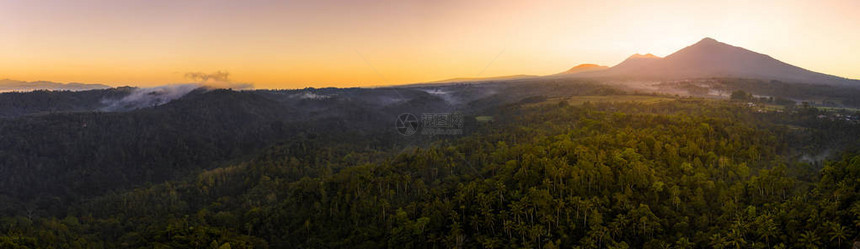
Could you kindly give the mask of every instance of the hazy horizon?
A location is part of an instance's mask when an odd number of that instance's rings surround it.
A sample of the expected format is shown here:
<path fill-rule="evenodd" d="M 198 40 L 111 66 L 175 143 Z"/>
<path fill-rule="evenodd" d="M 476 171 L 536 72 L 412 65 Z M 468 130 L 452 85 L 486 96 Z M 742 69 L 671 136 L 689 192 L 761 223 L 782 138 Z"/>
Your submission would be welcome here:
<path fill-rule="evenodd" d="M 860 7 L 858 1 L 782 2 L 778 5 L 747 1 L 715 2 L 662 1 L 645 3 L 633 1 L 607 2 L 553 1 L 536 4 L 523 1 L 505 2 L 482 1 L 463 3 L 452 1 L 384 1 L 289 3 L 269 1 L 235 2 L 227 1 L 205 2 L 133 1 L 33 2 L 0 0 L 0 31 L 5 37 L 0 43 L 1 69 L 0 78 L 28 81 L 79 82 L 115 86 L 152 86 L 185 82 L 187 72 L 230 72 L 232 81 L 253 84 L 258 88 L 282 88 L 380 86 L 438 81 L 453 78 L 467 78 L 515 75 L 546 75 L 562 72 L 578 64 L 589 63 L 612 66 L 635 53 L 650 53 L 663 57 L 706 37 L 768 55 L 787 63 L 818 72 L 854 79 L 860 78 L 858 48 L 860 35 L 853 31 L 859 22 L 852 12 Z"/>

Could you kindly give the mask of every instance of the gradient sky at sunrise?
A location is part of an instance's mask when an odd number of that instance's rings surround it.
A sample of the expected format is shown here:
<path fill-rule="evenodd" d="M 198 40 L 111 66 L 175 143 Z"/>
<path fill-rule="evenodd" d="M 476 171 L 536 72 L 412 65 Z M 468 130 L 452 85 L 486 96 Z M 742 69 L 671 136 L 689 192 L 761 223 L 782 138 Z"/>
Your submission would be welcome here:
<path fill-rule="evenodd" d="M 186 72 L 229 71 L 234 81 L 253 83 L 259 88 L 299 88 L 309 86 L 363 86 L 422 82 L 458 77 L 481 77 L 520 74 L 554 74 L 581 63 L 616 64 L 633 53 L 649 53 L 664 56 L 706 37 L 769 55 L 785 62 L 811 70 L 855 79 L 860 77 L 860 0 L 828 1 L 505 1 L 491 0 L 457 1 L 442 0 L 338 1 L 325 0 L 313 1 L 106 1 L 26 1 L 0 0 L 0 78 L 32 81 L 41 80 L 146 86 L 190 81 L 184 78 Z"/>

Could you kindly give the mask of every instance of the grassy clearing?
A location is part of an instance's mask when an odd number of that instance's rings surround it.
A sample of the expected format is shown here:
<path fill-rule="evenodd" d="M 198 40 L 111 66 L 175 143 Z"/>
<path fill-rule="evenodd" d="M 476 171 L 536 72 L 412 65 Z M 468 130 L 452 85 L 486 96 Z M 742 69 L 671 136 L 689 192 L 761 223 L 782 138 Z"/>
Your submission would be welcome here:
<path fill-rule="evenodd" d="M 782 105 L 766 104 L 765 104 L 763 109 L 766 111 L 781 111 L 786 109 L 786 107 Z"/>
<path fill-rule="evenodd" d="M 475 118 L 477 122 L 482 123 L 490 122 L 494 120 L 494 117 L 490 116 L 477 116 Z"/>
<path fill-rule="evenodd" d="M 842 111 L 842 110 L 850 112 L 860 112 L 860 109 L 856 108 L 838 107 L 825 107 L 817 106 L 816 108 L 820 110 L 827 111 Z"/>
<path fill-rule="evenodd" d="M 567 101 L 571 105 L 580 105 L 586 102 L 596 103 L 601 102 L 636 102 L 645 104 L 649 104 L 674 100 L 675 98 L 664 96 L 638 95 L 607 95 L 605 96 L 576 96 L 556 98 L 552 98 L 540 103 L 529 104 L 533 106 L 551 104 L 557 104 L 563 100 Z"/>

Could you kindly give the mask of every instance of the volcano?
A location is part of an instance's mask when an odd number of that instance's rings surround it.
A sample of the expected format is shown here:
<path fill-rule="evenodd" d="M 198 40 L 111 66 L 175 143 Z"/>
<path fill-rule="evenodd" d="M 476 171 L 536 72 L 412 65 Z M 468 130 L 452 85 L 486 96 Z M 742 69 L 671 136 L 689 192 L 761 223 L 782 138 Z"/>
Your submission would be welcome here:
<path fill-rule="evenodd" d="M 769 80 L 776 80 L 791 83 L 800 83 L 834 85 L 845 85 L 860 86 L 860 81 L 811 71 L 782 62 L 767 55 L 717 41 L 711 38 L 705 38 L 700 41 L 662 58 L 650 54 L 642 55 L 638 54 L 631 56 L 619 64 L 604 70 L 565 74 L 571 77 L 604 77 L 638 79 L 681 79 L 718 77 L 723 78 L 743 78 Z"/>

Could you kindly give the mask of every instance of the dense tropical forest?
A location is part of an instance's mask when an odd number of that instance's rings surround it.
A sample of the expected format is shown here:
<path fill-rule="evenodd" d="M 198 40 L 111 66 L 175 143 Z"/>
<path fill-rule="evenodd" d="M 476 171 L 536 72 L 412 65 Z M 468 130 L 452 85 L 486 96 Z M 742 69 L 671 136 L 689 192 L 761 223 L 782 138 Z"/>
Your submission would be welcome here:
<path fill-rule="evenodd" d="M 310 89 L 290 91 L 196 91 L 169 104 L 126 112 L 81 111 L 44 114 L 43 109 L 0 121 L 1 199 L 0 248 L 847 248 L 859 238 L 860 219 L 860 125 L 857 111 L 819 108 L 807 104 L 781 103 L 737 91 L 731 100 L 648 94 L 635 95 L 586 82 L 565 88 L 552 81 L 536 86 L 509 86 L 496 94 L 455 102 L 424 90 Z M 401 112 L 441 112 L 465 109 L 465 133 L 458 136 L 402 136 L 393 131 L 394 117 Z M 396 95 L 410 100 L 398 105 L 378 104 Z M 487 92 L 480 86 L 460 86 L 461 92 Z"/>

